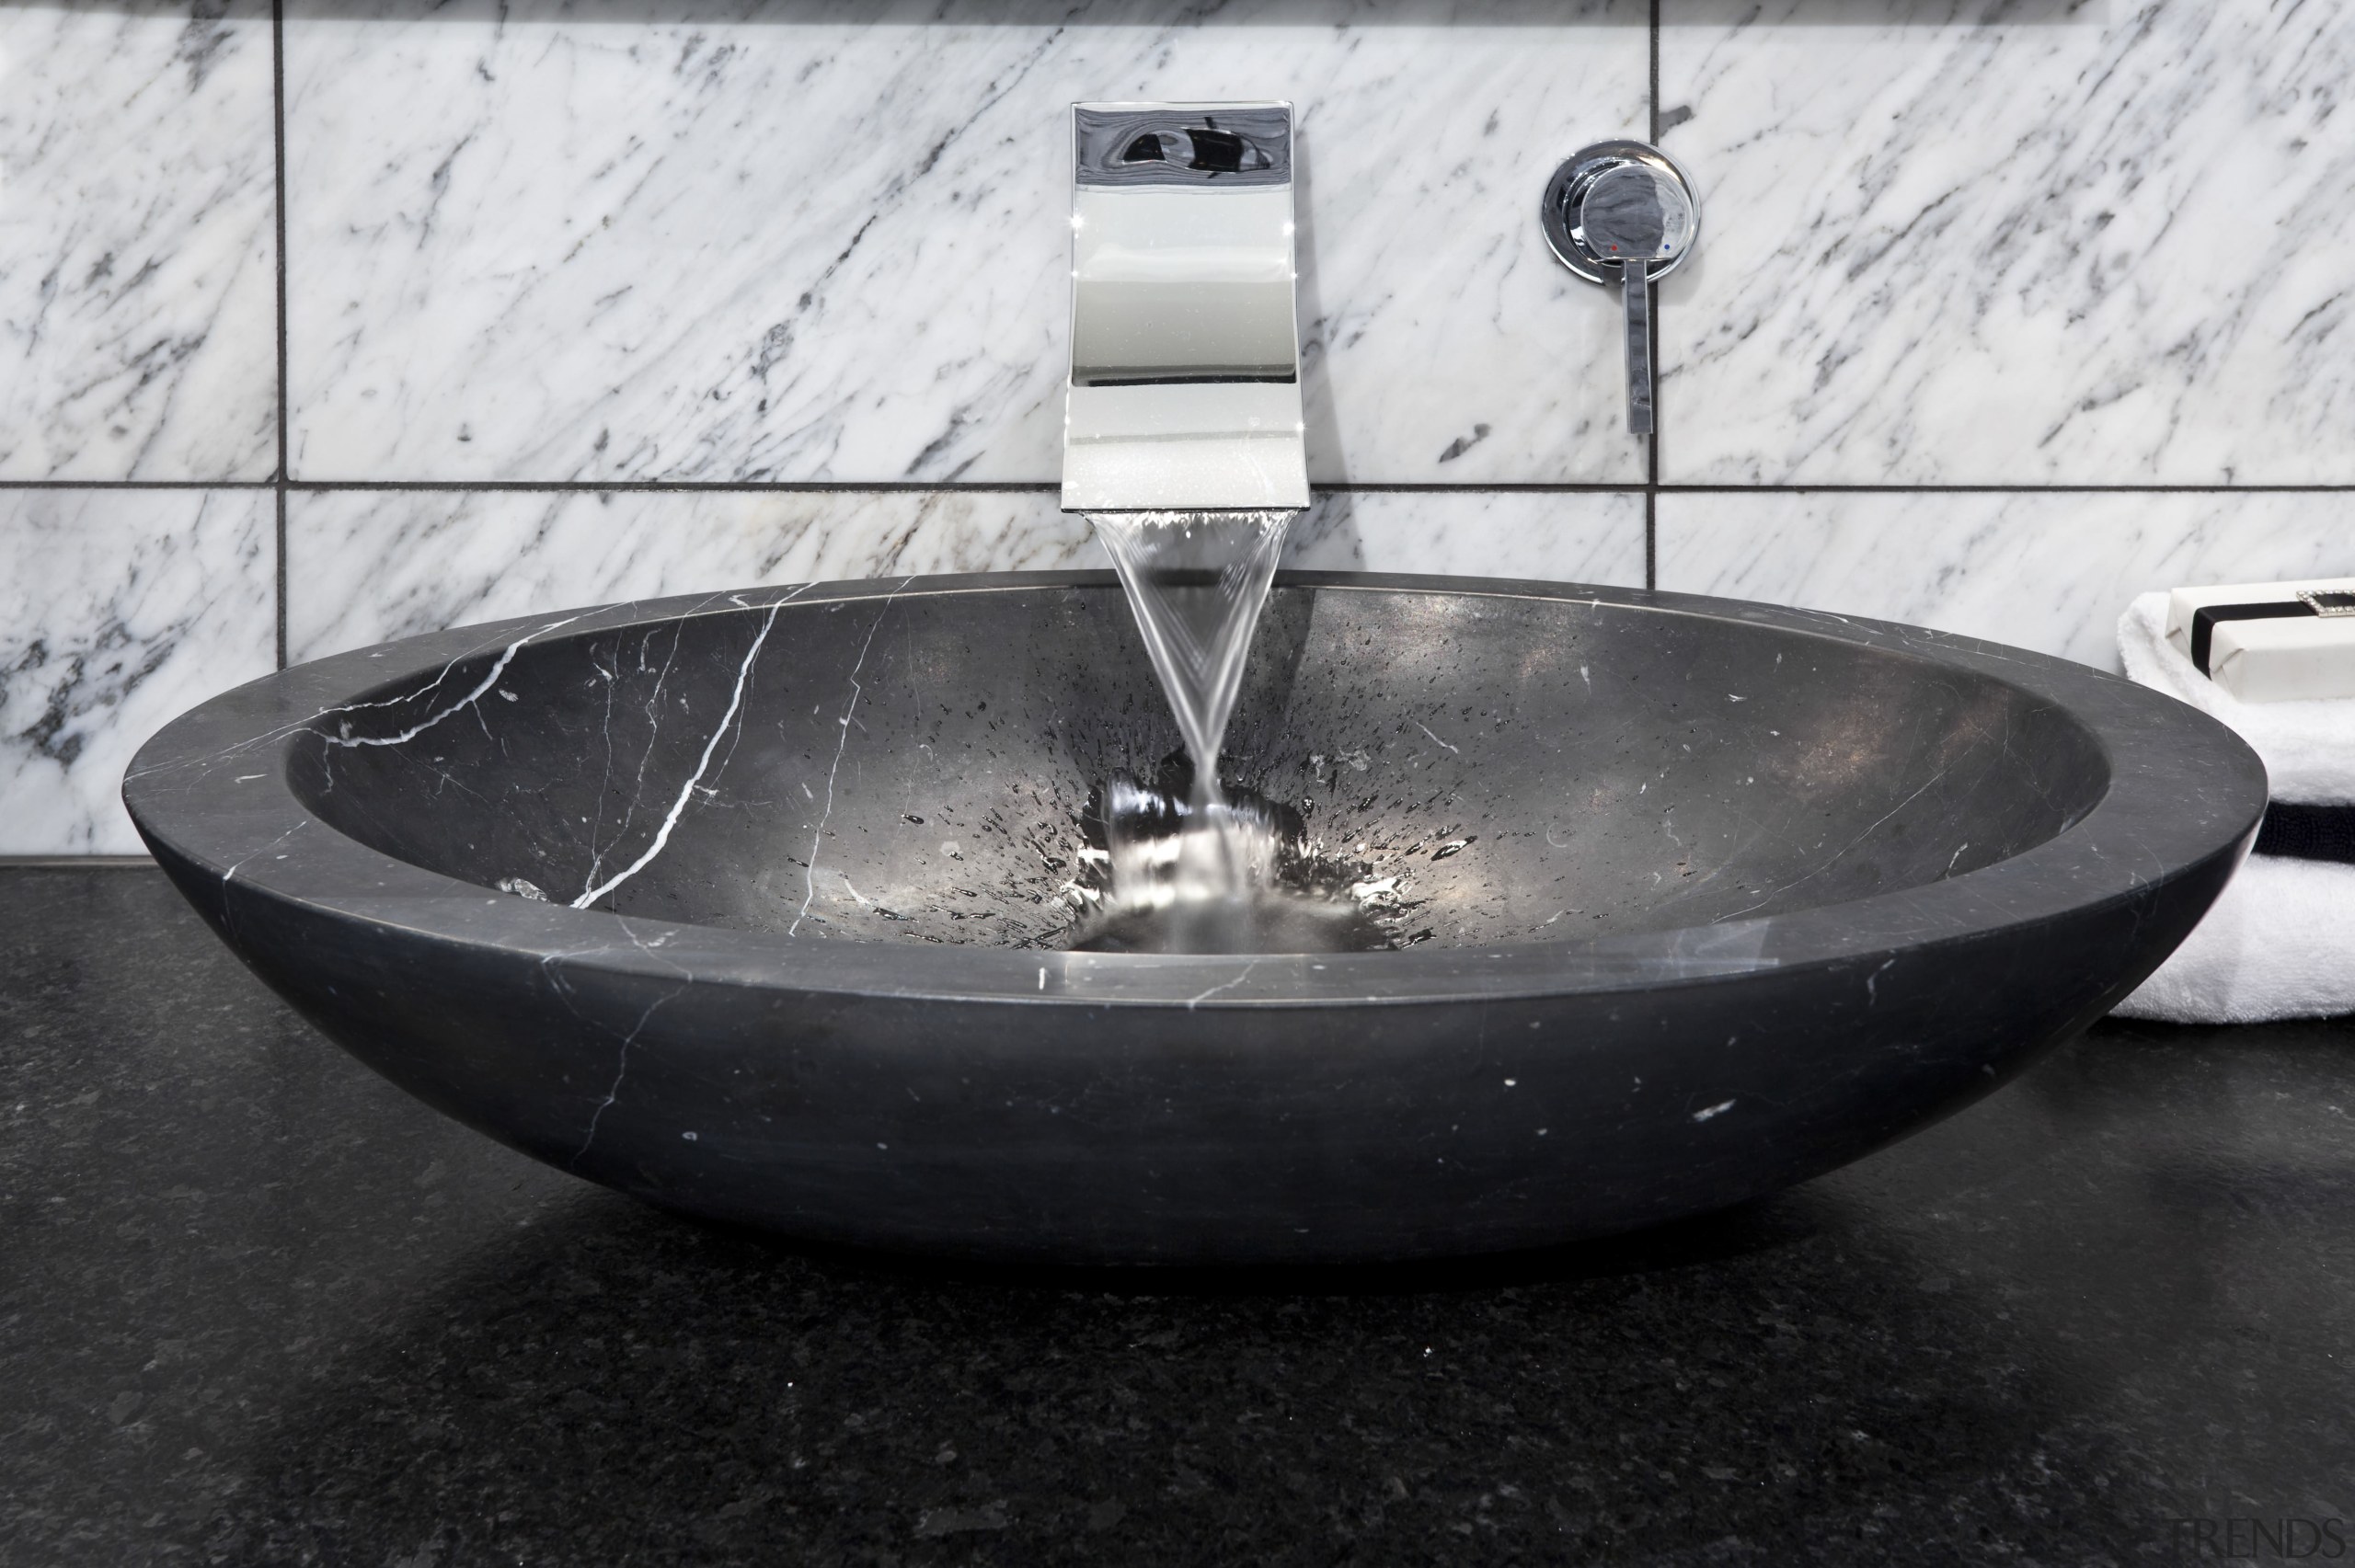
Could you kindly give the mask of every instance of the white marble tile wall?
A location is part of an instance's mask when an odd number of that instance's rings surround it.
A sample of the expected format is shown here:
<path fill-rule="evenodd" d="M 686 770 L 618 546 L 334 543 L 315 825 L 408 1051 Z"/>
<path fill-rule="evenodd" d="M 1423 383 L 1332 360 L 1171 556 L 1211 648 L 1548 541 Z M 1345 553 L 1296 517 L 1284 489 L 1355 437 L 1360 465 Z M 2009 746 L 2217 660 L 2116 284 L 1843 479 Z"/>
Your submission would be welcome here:
<path fill-rule="evenodd" d="M 178 714 L 211 694 L 265 674 L 275 667 L 273 499 L 266 490 L 0 490 L 0 854 L 124 854 L 142 851 L 117 797 L 123 772 L 142 741 Z"/>
<path fill-rule="evenodd" d="M 1361 491 L 1325 494 L 1293 526 L 1283 564 L 1292 567 L 1568 581 L 1637 588 L 1647 586 L 1645 497 L 1634 492 Z"/>
<path fill-rule="evenodd" d="M 1918 624 L 2047 652 L 2116 670 L 2115 625 L 2136 594 L 2178 585 L 2355 574 L 2355 496 L 2325 493 L 1815 492 L 1668 493 L 1659 497 L 1657 587 L 1666 589 L 1785 602 L 1842 613 Z"/>
<path fill-rule="evenodd" d="M 75 0 L 0 14 L 0 854 L 128 850 L 111 774 L 168 712 L 269 666 L 469 618 L 766 579 L 1094 563 L 1085 529 L 1055 510 L 1064 300 L 1065 105 L 1084 97 L 1276 96 L 1299 105 L 1303 178 L 1302 303 L 1312 474 L 1327 489 L 1294 531 L 1294 565 L 1642 583 L 1763 598 L 1927 622 L 2108 664 L 2110 623 L 2131 591 L 2176 581 L 2355 570 L 2355 8 L 2281 0 L 284 0 L 280 35 L 260 0 Z M 1645 132 L 1655 118 L 1704 194 L 1702 250 L 1661 292 L 1659 461 L 1623 431 L 1614 297 L 1568 279 L 1543 251 L 1534 205 L 1552 163 L 1586 139 Z"/>
<path fill-rule="evenodd" d="M 291 497 L 287 530 L 289 657 L 298 661 L 390 638 L 541 610 L 778 582 L 968 571 L 1109 567 L 1083 521 L 1058 511 L 1052 493 L 969 490 L 959 492 L 319 492 Z M 1295 523 L 1287 557 L 1292 567 L 1579 580 L 1641 587 L 1645 575 L 1644 498 L 1630 493 L 1328 493 Z"/>
<path fill-rule="evenodd" d="M 1313 478 L 1365 482 L 1641 481 L 1646 459 L 1619 419 L 1611 301 L 1547 260 L 1533 215 L 1546 172 L 1584 138 L 1642 132 L 1648 112 L 1648 10 L 1632 0 L 1257 0 L 1201 9 L 1122 0 L 1047 6 L 1018 0 L 664 0 L 660 4 L 389 0 L 350 7 L 292 0 L 287 36 L 291 466 L 301 480 L 1051 481 L 1059 475 L 1069 239 L 1069 105 L 1076 99 L 1292 98 L 1299 107 L 1304 372 Z"/>
<path fill-rule="evenodd" d="M 258 0 L 208 0 L 200 6 L 126 0 L 126 4 L 0 6 L 0 479 L 258 480 L 276 467 L 275 208 L 270 7 Z"/>
<path fill-rule="evenodd" d="M 1704 184 L 1706 229 L 1692 264 L 1662 286 L 1662 478 L 1688 484 L 2296 485 L 2355 483 L 2355 6 L 2283 0 L 1661 0 L 1662 144 Z"/>

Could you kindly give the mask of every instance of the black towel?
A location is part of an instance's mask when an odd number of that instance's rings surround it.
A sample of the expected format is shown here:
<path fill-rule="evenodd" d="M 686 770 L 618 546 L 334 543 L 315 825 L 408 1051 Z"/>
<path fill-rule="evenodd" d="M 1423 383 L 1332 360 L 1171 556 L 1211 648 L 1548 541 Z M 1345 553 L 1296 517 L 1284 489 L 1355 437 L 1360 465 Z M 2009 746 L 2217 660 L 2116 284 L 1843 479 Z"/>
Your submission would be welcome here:
<path fill-rule="evenodd" d="M 2355 806 L 2319 806 L 2275 802 L 2267 807 L 2253 853 L 2300 859 L 2355 864 Z"/>

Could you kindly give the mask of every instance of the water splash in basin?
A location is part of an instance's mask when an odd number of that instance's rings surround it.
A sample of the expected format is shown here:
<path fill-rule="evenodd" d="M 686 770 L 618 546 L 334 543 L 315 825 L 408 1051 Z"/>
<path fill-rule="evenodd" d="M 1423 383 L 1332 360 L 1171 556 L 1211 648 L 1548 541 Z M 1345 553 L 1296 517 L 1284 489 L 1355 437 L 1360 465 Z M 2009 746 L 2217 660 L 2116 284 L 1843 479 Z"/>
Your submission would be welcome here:
<path fill-rule="evenodd" d="M 1217 775 L 1221 746 L 1292 513 L 1277 510 L 1100 513 L 1091 521 L 1112 558 L 1191 761 L 1190 785 L 1179 798 L 1159 796 L 1126 779 L 1113 781 L 1102 817 L 1107 876 L 1100 908 L 1075 931 L 1072 945 L 1091 949 L 1212 953 L 1339 950 L 1395 945 L 1354 902 L 1280 874 L 1303 860 L 1275 816 L 1261 803 L 1228 800 Z"/>

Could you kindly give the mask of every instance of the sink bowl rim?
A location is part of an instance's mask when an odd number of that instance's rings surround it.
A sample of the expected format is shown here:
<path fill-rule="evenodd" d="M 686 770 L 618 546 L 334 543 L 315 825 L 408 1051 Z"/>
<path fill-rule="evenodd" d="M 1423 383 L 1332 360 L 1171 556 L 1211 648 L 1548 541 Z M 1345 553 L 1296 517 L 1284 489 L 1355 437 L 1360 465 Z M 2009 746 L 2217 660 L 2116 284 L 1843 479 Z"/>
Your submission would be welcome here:
<path fill-rule="evenodd" d="M 240 899 L 276 900 L 345 921 L 541 963 L 706 983 L 928 1001 L 1208 1008 L 1407 1003 L 1635 990 L 1856 961 L 2003 932 L 2132 898 L 2248 848 L 2268 797 L 2263 764 L 2234 731 L 2188 705 L 2111 675 L 2046 655 L 1901 624 L 1712 597 L 1556 582 L 1396 574 L 1286 571 L 1278 584 L 1326 590 L 1534 599 L 1728 621 L 1909 657 L 1996 681 L 2053 704 L 2094 737 L 2109 764 L 2109 784 L 2094 807 L 2059 834 L 2020 853 L 1950 878 L 1785 913 L 1611 937 L 1370 954 L 1136 955 L 797 938 L 531 902 L 396 859 L 347 836 L 313 815 L 290 784 L 286 759 L 308 727 L 388 685 L 437 674 L 458 660 L 546 638 L 561 640 L 686 617 L 951 594 L 1116 587 L 1109 571 L 1058 570 L 778 585 L 518 617 L 415 636 L 296 665 L 211 699 L 169 723 L 141 750 L 124 778 L 123 799 L 144 839 L 185 890 L 209 888 L 228 930 Z"/>

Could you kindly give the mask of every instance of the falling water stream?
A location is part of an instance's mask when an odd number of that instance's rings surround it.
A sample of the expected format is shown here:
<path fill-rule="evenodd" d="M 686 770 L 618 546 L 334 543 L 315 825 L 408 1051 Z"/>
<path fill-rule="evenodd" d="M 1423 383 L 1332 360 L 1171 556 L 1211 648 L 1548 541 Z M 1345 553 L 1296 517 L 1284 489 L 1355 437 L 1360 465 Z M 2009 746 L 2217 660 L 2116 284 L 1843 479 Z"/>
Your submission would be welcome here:
<path fill-rule="evenodd" d="M 1109 879 L 1102 908 L 1080 929 L 1074 945 L 1097 950 L 1228 953 L 1346 950 L 1395 944 L 1353 901 L 1288 882 L 1292 833 L 1276 807 L 1254 796 L 1229 797 L 1218 779 L 1221 745 L 1292 515 L 1283 511 L 1172 511 L 1096 514 L 1091 520 L 1114 563 L 1186 746 L 1191 775 L 1176 790 L 1120 777 L 1101 797 Z"/>
<path fill-rule="evenodd" d="M 1284 511 L 1170 511 L 1096 515 L 1090 520 L 1112 558 L 1195 767 L 1195 807 L 1207 807 L 1221 803 L 1215 764 L 1238 692 L 1248 651 L 1292 515 Z"/>

